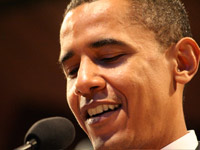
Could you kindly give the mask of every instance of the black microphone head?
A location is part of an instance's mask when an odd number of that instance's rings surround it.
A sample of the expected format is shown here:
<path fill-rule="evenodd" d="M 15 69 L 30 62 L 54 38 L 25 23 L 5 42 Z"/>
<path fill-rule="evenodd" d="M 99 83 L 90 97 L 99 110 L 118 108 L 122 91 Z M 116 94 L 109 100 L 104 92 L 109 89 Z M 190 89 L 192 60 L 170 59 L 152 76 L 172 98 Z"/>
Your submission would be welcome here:
<path fill-rule="evenodd" d="M 73 141 L 75 137 L 75 129 L 72 123 L 67 119 L 63 117 L 49 117 L 51 118 L 46 118 L 38 121 L 34 124 L 32 126 L 28 131 L 25 136 L 25 138 L 24 142 L 30 141 L 31 139 L 35 139 L 37 142 L 37 147 L 34 149 L 39 150 L 55 150 L 64 149 L 68 147 Z"/>

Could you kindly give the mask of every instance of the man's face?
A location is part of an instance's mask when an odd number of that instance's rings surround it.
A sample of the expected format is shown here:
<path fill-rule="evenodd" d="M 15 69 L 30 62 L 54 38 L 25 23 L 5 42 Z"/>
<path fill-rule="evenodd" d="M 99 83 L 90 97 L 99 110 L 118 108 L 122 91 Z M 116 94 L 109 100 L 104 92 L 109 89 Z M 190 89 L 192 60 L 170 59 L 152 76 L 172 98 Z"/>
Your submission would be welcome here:
<path fill-rule="evenodd" d="M 67 101 L 79 124 L 88 135 L 95 149 L 117 149 L 151 148 L 156 148 L 154 143 L 162 143 L 162 139 L 165 135 L 168 127 L 169 118 L 173 115 L 170 98 L 173 92 L 173 79 L 170 67 L 170 57 L 167 52 L 162 50 L 161 47 L 155 39 L 155 34 L 144 28 L 140 25 L 129 20 L 128 15 L 128 2 L 123 0 L 102 0 L 89 3 L 85 3 L 69 12 L 63 22 L 61 29 L 61 51 L 60 58 L 63 64 L 63 68 L 67 79 Z"/>

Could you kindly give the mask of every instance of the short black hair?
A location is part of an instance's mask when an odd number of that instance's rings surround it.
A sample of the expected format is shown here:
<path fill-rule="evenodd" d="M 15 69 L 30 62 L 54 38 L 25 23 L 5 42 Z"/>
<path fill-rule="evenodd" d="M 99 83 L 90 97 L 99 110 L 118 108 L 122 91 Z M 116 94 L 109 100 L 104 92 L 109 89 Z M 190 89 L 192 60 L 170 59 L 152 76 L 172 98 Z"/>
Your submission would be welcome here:
<path fill-rule="evenodd" d="M 130 3 L 130 9 L 131 15 L 130 13 L 131 20 L 135 21 L 139 23 L 146 28 L 154 32 L 156 36 L 156 40 L 164 47 L 168 47 L 173 44 L 178 42 L 181 38 L 186 37 L 192 37 L 192 35 L 189 21 L 187 12 L 186 11 L 184 4 L 179 0 L 128 0 Z M 65 15 L 71 10 L 75 8 L 84 3 L 88 3 L 93 2 L 98 0 L 71 0 L 65 11 Z"/>

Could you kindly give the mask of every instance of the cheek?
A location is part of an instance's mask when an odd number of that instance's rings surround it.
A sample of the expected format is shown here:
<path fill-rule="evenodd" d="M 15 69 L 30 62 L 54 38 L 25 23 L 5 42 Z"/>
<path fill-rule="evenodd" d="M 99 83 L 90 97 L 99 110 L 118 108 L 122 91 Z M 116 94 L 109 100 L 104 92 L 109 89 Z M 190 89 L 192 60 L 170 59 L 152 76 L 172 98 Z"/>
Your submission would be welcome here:
<path fill-rule="evenodd" d="M 66 91 L 67 95 L 66 93 L 67 97 L 66 95 L 67 99 L 67 102 L 69 106 L 77 121 L 82 129 L 86 132 L 86 128 L 82 119 L 81 120 L 81 115 L 79 107 L 79 98 L 78 96 L 74 94 L 74 89 L 75 87 L 73 85 L 73 81 L 72 83 L 71 81 L 67 83 Z"/>
<path fill-rule="evenodd" d="M 79 98 L 75 95 L 74 91 L 76 90 L 73 88 L 76 88 L 72 85 L 74 85 L 74 81 L 67 81 L 66 92 L 66 94 L 67 102 L 72 112 L 77 119 L 78 119 L 79 113 L 80 113 L 78 105 L 79 104 L 78 99 Z"/>
<path fill-rule="evenodd" d="M 110 83 L 108 84 L 111 84 L 113 88 L 117 89 L 123 96 L 127 99 L 131 97 L 137 93 L 139 89 L 140 84 L 143 80 L 143 77 L 141 77 L 143 73 L 142 69 L 134 62 L 127 61 L 127 62 L 122 65 L 119 66 L 111 69 L 101 71 L 107 73 L 105 74 L 104 75 L 107 81 L 105 81 Z"/>
<path fill-rule="evenodd" d="M 156 115 L 159 117 L 156 113 L 162 108 L 165 102 L 162 102 L 169 97 L 169 90 L 171 85 L 169 84 L 171 80 L 170 76 L 170 72 L 165 71 L 169 70 L 163 60 L 158 60 L 158 58 L 152 59 L 151 61 L 141 58 L 137 58 L 132 61 L 127 61 L 127 63 L 118 68 L 117 67 L 109 71 L 105 71 L 109 77 L 108 82 L 121 93 L 123 94 L 126 100 L 124 103 L 126 103 L 127 108 L 125 108 L 129 116 L 135 120 L 141 121 L 149 120 L 151 115 Z M 138 124 L 138 128 L 139 126 L 142 124 Z M 154 122 L 152 119 L 152 124 Z"/>
<path fill-rule="evenodd" d="M 66 86 L 66 92 L 67 102 L 71 110 L 73 111 L 75 106 L 78 104 L 76 104 L 77 102 L 73 99 L 75 98 L 74 91 L 74 85 L 73 87 L 74 82 L 73 81 L 69 81 L 68 79 Z"/>
<path fill-rule="evenodd" d="M 126 86 L 130 88 L 131 89 L 126 89 L 128 105 L 129 107 L 128 109 L 130 114 L 134 121 L 137 121 L 137 124 L 135 124 L 136 128 L 137 128 L 139 129 L 137 130 L 142 132 L 143 129 L 147 130 L 145 134 L 148 134 L 150 136 L 153 131 L 159 130 L 159 128 L 149 128 L 154 126 L 157 122 L 162 122 L 165 117 L 165 110 L 168 107 L 169 91 L 171 88 L 170 81 L 172 80 L 169 72 L 167 66 L 164 61 L 155 59 L 151 61 L 153 62 L 145 61 L 138 61 L 140 65 L 131 66 L 130 68 L 131 72 L 129 74 L 126 78 L 130 78 L 128 82 L 133 83 Z"/>

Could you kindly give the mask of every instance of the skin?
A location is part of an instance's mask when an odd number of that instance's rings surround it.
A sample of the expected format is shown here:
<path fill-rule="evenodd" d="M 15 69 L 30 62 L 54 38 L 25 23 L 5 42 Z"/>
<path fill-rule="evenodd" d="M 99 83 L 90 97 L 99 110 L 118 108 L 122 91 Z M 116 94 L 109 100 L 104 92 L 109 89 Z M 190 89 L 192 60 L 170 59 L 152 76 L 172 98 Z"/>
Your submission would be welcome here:
<path fill-rule="evenodd" d="M 182 95 L 184 84 L 190 81 L 197 70 L 199 58 L 199 49 L 196 43 L 192 39 L 186 38 L 165 50 L 155 39 L 155 34 L 140 25 L 129 20 L 127 16 L 129 2 L 122 0 L 101 0 L 90 3 L 83 4 L 72 10 L 66 15 L 61 28 L 60 37 L 61 49 L 60 58 L 67 81 L 67 101 L 75 117 L 80 125 L 89 137 L 93 145 L 94 149 L 103 150 L 116 149 L 142 149 L 146 148 L 153 149 L 159 149 L 186 134 L 187 130 L 185 124 L 182 107 Z M 86 112 L 89 108 L 93 108 L 103 104 L 120 104 L 120 108 L 96 119 L 86 119 Z M 192 53 L 185 57 L 188 51 L 184 51 L 185 47 Z M 185 70 L 186 66 L 191 69 Z"/>

